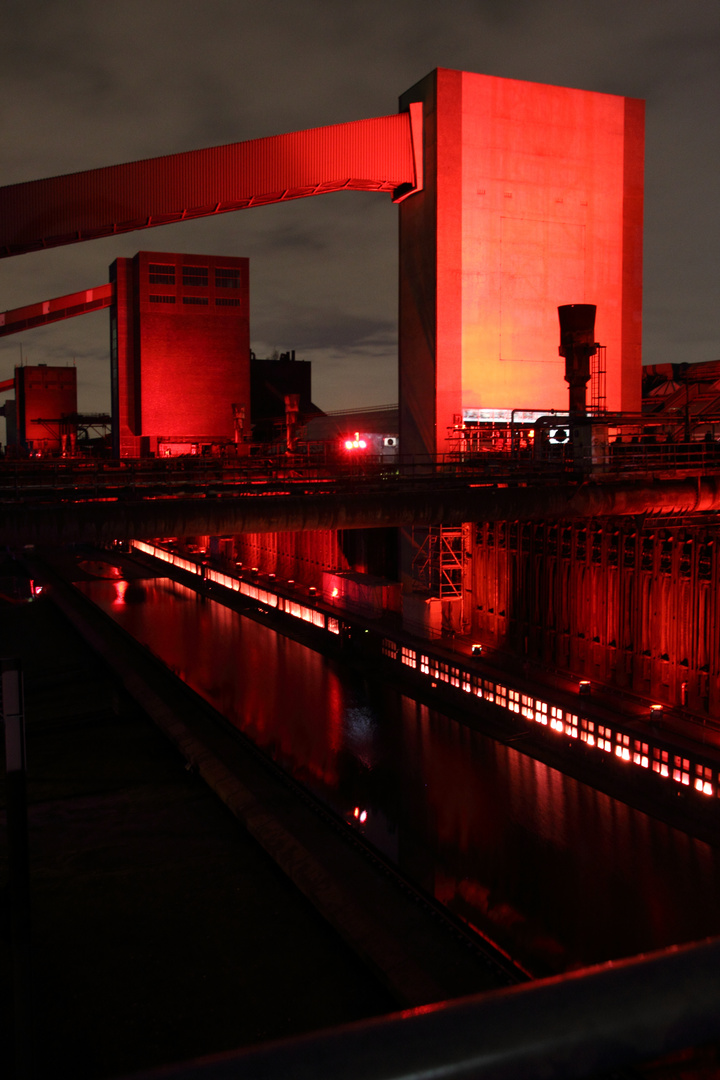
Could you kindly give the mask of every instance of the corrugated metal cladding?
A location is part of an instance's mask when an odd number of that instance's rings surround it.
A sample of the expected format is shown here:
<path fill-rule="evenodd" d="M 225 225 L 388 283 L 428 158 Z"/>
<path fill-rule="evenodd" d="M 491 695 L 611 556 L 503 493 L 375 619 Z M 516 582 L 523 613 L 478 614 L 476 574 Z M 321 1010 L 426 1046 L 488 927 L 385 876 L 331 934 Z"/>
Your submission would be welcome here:
<path fill-rule="evenodd" d="M 173 155 L 4 187 L 0 192 L 0 254 L 8 255 L 176 220 L 185 216 L 202 216 L 245 206 L 340 189 L 391 191 L 398 186 L 415 182 L 409 115 L 402 113 Z"/>
<path fill-rule="evenodd" d="M 0 313 L 0 336 L 4 336 L 78 315 L 110 306 L 114 298 L 114 285 L 110 283 L 71 294 Z"/>

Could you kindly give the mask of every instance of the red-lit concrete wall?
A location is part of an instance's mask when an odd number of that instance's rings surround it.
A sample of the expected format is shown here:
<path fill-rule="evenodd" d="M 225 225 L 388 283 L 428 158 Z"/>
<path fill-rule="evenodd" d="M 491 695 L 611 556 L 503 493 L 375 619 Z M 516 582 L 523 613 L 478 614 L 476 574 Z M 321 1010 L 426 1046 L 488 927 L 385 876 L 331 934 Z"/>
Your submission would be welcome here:
<path fill-rule="evenodd" d="M 77 413 L 77 370 L 73 367 L 51 367 L 44 365 L 17 367 L 15 371 L 19 442 L 30 450 L 45 453 L 58 453 L 61 449 L 62 424 L 58 422 L 62 417 Z M 42 419 L 47 423 L 37 423 Z"/>
<path fill-rule="evenodd" d="M 232 548 L 231 561 L 239 560 L 245 569 L 256 567 L 262 572 L 275 574 L 281 582 L 290 579 L 305 585 L 321 587 L 323 571 L 352 569 L 342 549 L 342 533 L 329 530 L 320 532 L 283 532 L 260 534 L 239 534 L 232 538 Z"/>
<path fill-rule="evenodd" d="M 716 526 L 698 527 L 692 520 L 662 528 L 656 522 L 639 529 L 636 522 L 625 519 L 578 522 L 501 522 L 476 525 L 472 554 L 472 604 L 466 615 L 474 639 L 526 658 L 548 669 L 561 669 L 587 679 L 631 690 L 639 695 L 717 717 L 720 713 L 720 618 L 717 600 L 720 590 L 720 539 Z"/>
<path fill-rule="evenodd" d="M 239 559 L 245 568 L 256 567 L 264 573 L 274 573 L 279 580 L 290 579 L 308 586 L 322 587 L 322 573 L 334 571 L 353 571 L 393 581 L 397 579 L 397 568 L 395 552 L 397 540 L 394 530 L 377 529 L 343 531 L 287 532 L 257 534 L 245 533 L 234 536 L 230 542 L 233 548 L 232 560 Z"/>
<path fill-rule="evenodd" d="M 400 114 L 0 188 L 0 256 L 266 203 L 348 188 L 389 192 L 400 202 L 400 364 L 401 444 L 404 454 L 446 450 L 447 432 L 463 409 L 562 409 L 568 401 L 558 349 L 557 306 L 587 302 L 597 306 L 596 337 L 607 349 L 607 407 L 635 411 L 640 406 L 641 278 L 644 108 L 638 100 L 438 68 L 400 98 Z M 187 423 L 186 406 L 165 397 L 167 360 L 152 367 L 158 383 L 142 380 L 137 426 Z M 196 386 L 190 364 L 178 355 L 177 387 Z M 160 332 L 166 353 L 177 349 L 169 313 Z M 214 352 L 217 340 L 209 320 L 202 331 Z M 423 127 L 423 168 L 418 165 L 418 141 Z"/>
<path fill-rule="evenodd" d="M 424 102 L 425 188 L 400 205 L 400 369 L 401 443 L 404 453 L 443 451 L 448 429 L 462 409 L 563 409 L 568 400 L 559 345 L 558 305 L 589 302 L 597 306 L 596 337 L 607 349 L 607 407 L 612 410 L 640 410 L 643 150 L 643 102 L 615 96 L 439 69 L 401 97 L 401 109 L 416 101 Z"/>
<path fill-rule="evenodd" d="M 143 449 L 157 453 L 161 443 L 192 446 L 234 442 L 233 405 L 250 415 L 249 360 L 248 259 L 151 252 L 140 252 L 131 260 L 118 259 L 110 271 L 116 287 L 116 305 L 111 317 L 111 349 L 113 372 L 113 406 L 117 424 L 120 456 L 134 456 Z"/>

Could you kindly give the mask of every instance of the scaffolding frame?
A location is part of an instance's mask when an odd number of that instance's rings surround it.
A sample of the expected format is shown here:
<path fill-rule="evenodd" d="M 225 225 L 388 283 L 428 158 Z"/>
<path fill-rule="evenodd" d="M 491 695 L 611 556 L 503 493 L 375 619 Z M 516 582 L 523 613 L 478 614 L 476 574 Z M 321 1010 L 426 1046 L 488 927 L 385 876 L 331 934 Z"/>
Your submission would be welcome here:
<path fill-rule="evenodd" d="M 413 547 L 416 548 L 412 563 L 413 582 L 422 589 L 427 591 L 434 597 L 445 599 L 462 597 L 463 575 L 463 527 L 440 525 L 424 529 L 413 529 Z"/>

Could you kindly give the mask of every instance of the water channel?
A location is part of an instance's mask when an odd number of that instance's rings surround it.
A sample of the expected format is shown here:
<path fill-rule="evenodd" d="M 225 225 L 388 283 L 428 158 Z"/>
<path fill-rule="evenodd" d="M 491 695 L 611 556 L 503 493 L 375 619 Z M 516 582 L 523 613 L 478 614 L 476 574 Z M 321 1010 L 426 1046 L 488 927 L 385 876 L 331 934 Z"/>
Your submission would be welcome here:
<path fill-rule="evenodd" d="M 169 579 L 82 582 L 78 588 L 160 658 L 276 762 L 358 830 L 410 879 L 492 940 L 535 975 L 550 974 L 720 933 L 720 851 L 601 793 L 377 681 L 366 680 L 335 661 Z"/>

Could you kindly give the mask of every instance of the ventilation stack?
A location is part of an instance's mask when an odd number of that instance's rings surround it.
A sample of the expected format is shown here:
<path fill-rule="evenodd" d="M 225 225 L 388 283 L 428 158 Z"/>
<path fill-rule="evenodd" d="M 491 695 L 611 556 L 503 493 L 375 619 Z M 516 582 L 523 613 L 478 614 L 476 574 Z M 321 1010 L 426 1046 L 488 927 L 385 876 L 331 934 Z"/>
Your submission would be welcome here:
<path fill-rule="evenodd" d="M 590 379 L 590 358 L 597 352 L 597 345 L 594 340 L 594 331 L 596 306 L 588 304 L 573 304 L 558 307 L 560 326 L 560 339 L 559 354 L 565 358 L 565 378 L 569 387 L 569 411 L 571 425 L 575 420 L 586 417 L 586 399 L 587 385 Z"/>

